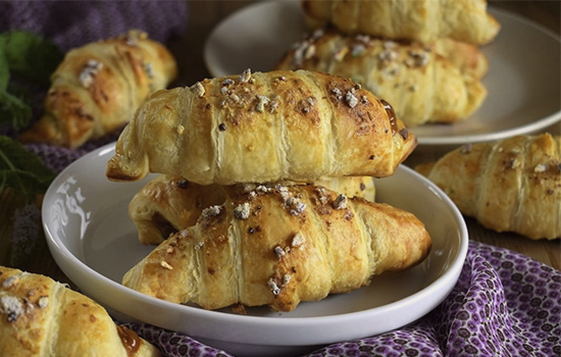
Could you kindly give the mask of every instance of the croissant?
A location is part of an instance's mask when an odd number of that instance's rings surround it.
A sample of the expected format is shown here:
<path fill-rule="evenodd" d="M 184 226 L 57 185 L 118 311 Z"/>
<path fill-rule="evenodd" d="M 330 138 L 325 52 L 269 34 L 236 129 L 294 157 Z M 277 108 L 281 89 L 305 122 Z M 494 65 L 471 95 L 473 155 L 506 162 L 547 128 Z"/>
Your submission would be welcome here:
<path fill-rule="evenodd" d="M 360 176 L 387 176 L 392 174 L 399 163 L 405 159 L 416 145 L 416 139 L 394 115 L 392 107 L 348 79 L 305 71 L 280 71 L 252 74 L 246 70 L 241 76 L 214 79 L 198 82 L 190 88 L 179 88 L 155 93 L 139 110 L 120 136 L 116 146 L 116 154 L 108 161 L 107 176 L 114 180 L 134 180 L 144 177 L 149 171 L 179 176 L 196 183 L 206 185 L 214 183 L 225 185 L 248 182 L 273 182 L 283 180 L 311 181 L 319 177 Z"/>
<path fill-rule="evenodd" d="M 499 232 L 512 231 L 533 239 L 547 238 L 552 239 L 561 237 L 561 138 L 545 134 L 537 136 L 519 136 L 492 143 L 467 145 L 449 153 L 435 163 L 421 165 L 415 168 L 443 189 L 465 215 L 474 217 L 484 226 Z"/>
<path fill-rule="evenodd" d="M 136 226 L 140 242 L 147 244 L 159 244 L 170 235 L 195 224 L 203 209 L 210 206 L 223 204 L 226 198 L 226 191 L 228 187 L 217 185 L 204 186 L 189 182 L 180 177 L 170 177 L 161 175 L 148 183 L 134 196 L 129 205 L 129 216 Z M 316 181 L 315 183 L 350 197 L 361 197 L 374 202 L 375 190 L 372 177 L 357 177 L 323 178 Z M 254 184 L 245 184 L 242 188 L 248 191 L 255 189 L 258 185 Z M 291 185 L 295 184 L 286 181 L 285 185 Z"/>
<path fill-rule="evenodd" d="M 278 69 L 303 69 L 324 72 L 350 78 L 363 85 L 379 97 L 391 102 L 397 115 L 406 125 L 411 126 L 432 122 L 452 122 L 466 118 L 480 106 L 486 95 L 486 89 L 474 75 L 484 73 L 486 63 L 482 54 L 473 46 L 463 45 L 451 40 L 439 41 L 438 45 L 426 46 L 417 42 L 400 43 L 372 38 L 366 35 L 346 36 L 319 30 L 307 39 L 299 43 L 285 55 Z M 461 54 L 470 53 L 472 56 L 465 60 L 459 59 Z"/>
<path fill-rule="evenodd" d="M 0 266 L 0 356 L 20 357 L 52 357 L 59 356 L 72 357 L 95 356 L 128 357 L 138 357 L 161 356 L 156 348 L 125 327 L 115 325 L 103 307 L 86 297 L 45 276 L 23 272 L 19 270 Z"/>
<path fill-rule="evenodd" d="M 331 23 L 342 32 L 352 34 L 361 33 L 393 39 L 409 39 L 427 43 L 446 37 L 465 42 L 481 45 L 492 41 L 500 29 L 499 23 L 486 12 L 486 0 L 334 0 L 303 0 L 302 5 L 304 12 L 316 22 Z"/>
<path fill-rule="evenodd" d="M 136 110 L 151 92 L 165 88 L 176 75 L 177 71 L 175 60 L 167 49 L 159 43 L 148 39 L 147 33 L 131 30 L 126 34 L 106 40 L 92 43 L 70 51 L 51 77 L 51 86 L 45 99 L 43 116 L 35 125 L 21 135 L 21 140 L 27 142 L 43 142 L 75 148 L 81 145 L 87 140 L 100 137 L 125 125 L 132 117 Z"/>
<path fill-rule="evenodd" d="M 203 211 L 197 224 L 171 236 L 124 275 L 123 284 L 140 292 L 176 303 L 194 303 L 206 309 L 216 309 L 239 303 L 248 306 L 270 305 L 274 310 L 291 311 L 302 301 L 321 300 L 329 294 L 346 292 L 369 284 L 370 278 L 385 271 L 404 269 L 420 262 L 427 254 L 432 241 L 422 223 L 412 214 L 387 205 L 370 202 L 360 198 L 348 198 L 317 185 L 268 188 L 264 186 L 248 193 L 237 187 L 228 190 L 227 201 L 221 206 L 211 206 Z"/>

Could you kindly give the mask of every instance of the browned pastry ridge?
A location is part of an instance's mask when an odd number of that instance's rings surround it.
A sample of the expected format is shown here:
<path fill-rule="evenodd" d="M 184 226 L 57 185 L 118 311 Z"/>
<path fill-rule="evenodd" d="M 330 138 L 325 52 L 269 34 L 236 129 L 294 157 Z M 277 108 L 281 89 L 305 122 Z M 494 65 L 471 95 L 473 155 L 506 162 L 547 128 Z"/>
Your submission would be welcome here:
<path fill-rule="evenodd" d="M 176 63 L 170 52 L 161 44 L 148 38 L 146 33 L 132 30 L 118 37 L 92 43 L 69 51 L 63 60 L 51 77 L 51 86 L 44 101 L 44 114 L 41 119 L 20 136 L 21 140 L 27 142 L 44 142 L 73 148 L 81 145 L 86 141 L 111 132 L 123 126 L 133 117 L 134 113 L 150 93 L 166 87 L 175 77 L 177 72 Z"/>
<path fill-rule="evenodd" d="M 0 266 L 0 357 L 52 357 L 59 356 L 72 357 L 95 356 L 128 357 L 157 357 L 161 355 L 156 348 L 125 327 L 115 325 L 104 308 L 87 297 L 67 288 L 62 284 L 42 275 L 28 273 L 15 269 Z"/>
<path fill-rule="evenodd" d="M 381 177 L 391 175 L 400 162 L 406 158 L 416 145 L 416 139 L 394 115 L 392 107 L 350 80 L 319 73 L 303 71 L 278 71 L 252 74 L 247 70 L 240 76 L 210 79 L 198 82 L 190 88 L 180 88 L 154 93 L 138 111 L 135 117 L 127 126 L 117 142 L 115 156 L 108 162 L 107 175 L 112 180 L 137 180 L 152 172 L 181 176 L 195 183 L 207 185 L 215 183 L 224 185 L 249 182 L 272 182 L 284 180 L 311 181 L 320 177 L 365 176 Z"/>
<path fill-rule="evenodd" d="M 474 217 L 485 227 L 501 232 L 506 231 L 513 231 L 533 239 L 547 238 L 548 239 L 561 238 L 561 138 L 545 134 L 535 136 L 519 136 L 492 143 L 487 143 L 468 145 L 450 152 L 436 162 L 418 166 L 416 170 L 422 173 L 444 190 L 464 214 Z"/>
<path fill-rule="evenodd" d="M 189 227 L 195 224 L 203 209 L 215 205 L 220 205 L 225 202 L 228 188 L 220 185 L 211 185 L 205 186 L 196 184 L 179 177 L 170 177 L 161 175 L 148 183 L 134 196 L 129 205 L 129 216 L 134 223 L 138 232 L 139 241 L 145 244 L 159 244 L 171 234 Z M 360 197 L 374 202 L 375 194 L 374 182 L 371 177 L 359 177 L 323 178 L 315 181 L 315 185 L 320 185 L 350 197 Z M 248 192 L 260 186 L 256 184 L 244 184 L 242 189 Z M 281 185 L 294 185 L 294 182 L 285 182 Z"/>
<path fill-rule="evenodd" d="M 392 39 L 409 39 L 429 43 L 441 38 L 451 38 L 456 40 L 479 45 L 492 41 L 500 29 L 499 23 L 486 12 L 487 0 L 316 0 L 302 0 L 302 7 L 305 13 L 317 23 L 331 23 L 342 32 L 351 34 L 362 33 Z"/>
<path fill-rule="evenodd" d="M 228 197 L 223 206 L 212 206 L 204 210 L 196 225 L 174 234 L 125 274 L 123 284 L 148 295 L 178 303 L 193 303 L 207 309 L 216 309 L 239 303 L 248 306 L 270 305 L 274 310 L 291 311 L 302 301 L 315 301 L 325 298 L 328 294 L 347 292 L 369 284 L 371 277 L 385 271 L 402 270 L 421 261 L 429 251 L 431 240 L 423 224 L 412 214 L 385 204 L 374 203 L 358 198 L 350 199 L 324 188 L 310 185 L 259 187 L 247 193 L 239 185 L 228 190 Z"/>
<path fill-rule="evenodd" d="M 302 69 L 323 72 L 350 78 L 371 91 L 377 96 L 386 100 L 394 107 L 397 115 L 408 127 L 431 122 L 455 122 L 466 118 L 478 109 L 486 96 L 487 91 L 479 80 L 487 68 L 487 61 L 481 52 L 474 46 L 447 39 L 440 40 L 430 45 L 422 44 L 418 42 L 398 42 L 373 38 L 367 35 L 347 36 L 330 31 L 316 30 L 313 34 L 287 52 L 278 67 L 280 69 Z"/>

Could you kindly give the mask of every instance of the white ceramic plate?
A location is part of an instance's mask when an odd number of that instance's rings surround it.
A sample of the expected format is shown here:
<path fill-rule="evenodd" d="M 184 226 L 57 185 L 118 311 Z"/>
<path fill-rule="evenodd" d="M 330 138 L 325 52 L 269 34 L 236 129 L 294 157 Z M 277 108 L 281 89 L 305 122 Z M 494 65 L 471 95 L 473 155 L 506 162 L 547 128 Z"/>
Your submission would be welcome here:
<path fill-rule="evenodd" d="M 108 181 L 104 175 L 106 162 L 113 154 L 115 147 L 111 144 L 88 154 L 65 169 L 53 182 L 45 195 L 42 212 L 43 223 L 51 253 L 62 270 L 82 291 L 113 311 L 162 327 L 186 333 L 214 346 L 245 355 L 285 354 L 306 351 L 318 345 L 373 335 L 403 326 L 419 318 L 430 311 L 447 296 L 459 276 L 467 250 L 468 235 L 462 216 L 446 195 L 426 179 L 404 166 L 399 167 L 396 175 L 376 182 L 379 200 L 413 212 L 425 223 L 433 239 L 433 247 L 429 256 L 423 263 L 405 272 L 388 274 L 375 278 L 370 286 L 345 294 L 331 296 L 319 302 L 303 303 L 294 311 L 287 313 L 273 312 L 265 308 L 248 308 L 249 315 L 237 315 L 226 311 L 218 312 L 167 302 L 141 294 L 119 284 L 124 273 L 149 252 L 150 247 L 141 245 L 137 240 L 135 230 L 127 215 L 127 205 L 134 194 L 146 183 L 149 178 L 133 183 L 116 183 Z"/>
<path fill-rule="evenodd" d="M 459 144 L 494 140 L 539 130 L 561 120 L 561 44 L 555 35 L 541 27 L 521 17 L 502 10 L 490 9 L 491 14 L 503 25 L 501 31 L 493 43 L 482 48 L 490 63 L 489 73 L 483 81 L 488 90 L 488 97 L 480 109 L 465 121 L 451 125 L 441 124 L 430 124 L 411 129 L 417 135 L 420 144 Z M 273 69 L 285 51 L 296 41 L 301 39 L 306 30 L 302 14 L 297 1 L 265 1 L 245 8 L 233 14 L 220 23 L 207 40 L 204 56 L 207 66 L 211 74 L 216 77 L 240 73 L 246 68 L 262 71 Z"/>

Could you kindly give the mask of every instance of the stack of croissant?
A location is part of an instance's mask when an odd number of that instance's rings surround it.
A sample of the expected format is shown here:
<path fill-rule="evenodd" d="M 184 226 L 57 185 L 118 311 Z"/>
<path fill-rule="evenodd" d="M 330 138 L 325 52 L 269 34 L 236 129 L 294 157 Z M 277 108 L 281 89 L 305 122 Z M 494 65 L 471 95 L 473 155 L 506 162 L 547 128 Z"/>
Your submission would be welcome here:
<path fill-rule="evenodd" d="M 345 0 L 328 0 L 322 1 L 304 0 L 301 5 L 312 27 L 321 27 L 327 24 L 329 28 L 317 30 L 305 40 L 298 43 L 287 53 L 278 65 L 278 69 L 304 69 L 324 72 L 351 78 L 393 105 L 399 117 L 409 126 L 433 122 L 453 122 L 467 118 L 481 105 L 486 95 L 486 90 L 480 80 L 486 73 L 488 66 L 486 59 L 477 46 L 490 42 L 496 35 L 499 29 L 497 21 L 486 13 L 486 0 Z"/>
<path fill-rule="evenodd" d="M 150 172 L 163 174 L 147 184 L 130 202 L 129 212 L 138 229 L 140 242 L 160 245 L 123 276 L 124 285 L 149 295 L 177 303 L 192 303 L 207 309 L 217 309 L 238 304 L 245 306 L 268 305 L 277 310 L 290 311 L 302 301 L 320 300 L 332 293 L 341 293 L 367 285 L 372 277 L 385 271 L 404 269 L 420 262 L 427 254 L 432 241 L 423 224 L 412 214 L 385 204 L 374 203 L 373 177 L 389 176 L 415 147 L 416 139 L 395 116 L 391 106 L 351 80 L 309 71 L 256 73 L 246 70 L 241 75 L 204 80 L 189 87 L 158 91 L 149 98 L 119 137 L 114 157 L 108 162 L 107 175 L 111 180 L 126 181 L 141 179 Z"/>

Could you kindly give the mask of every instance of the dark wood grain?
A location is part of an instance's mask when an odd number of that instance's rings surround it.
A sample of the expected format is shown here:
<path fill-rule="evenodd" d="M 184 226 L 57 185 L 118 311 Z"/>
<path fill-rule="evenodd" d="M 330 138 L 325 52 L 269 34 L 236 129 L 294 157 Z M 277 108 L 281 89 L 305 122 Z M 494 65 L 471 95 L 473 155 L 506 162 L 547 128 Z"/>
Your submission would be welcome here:
<path fill-rule="evenodd" d="M 203 60 L 204 43 L 215 26 L 227 16 L 242 7 L 252 3 L 252 1 L 189 1 L 190 11 L 186 33 L 183 37 L 172 41 L 169 45 L 180 65 L 180 73 L 175 85 L 190 85 L 196 81 L 209 76 Z M 0 198 L 0 264 L 13 266 L 27 271 L 45 274 L 64 282 L 70 282 L 59 269 L 50 254 L 42 237 L 34 248 L 30 256 L 26 259 L 14 259 L 11 247 L 12 223 L 14 210 L 22 204 L 14 195 L 4 193 Z M 557 269 L 561 269 L 561 240 L 549 241 L 533 241 L 515 234 L 504 233 L 500 234 L 486 229 L 468 217 L 467 221 L 471 239 L 506 248 L 525 254 Z M 560 1 L 491 1 L 492 6 L 496 6 L 519 14 L 541 24 L 557 34 L 561 35 L 560 20 Z M 409 165 L 438 158 L 452 147 L 432 147 L 428 148 L 419 148 L 407 162 Z M 546 129 L 557 134 L 561 134 L 561 123 Z"/>

